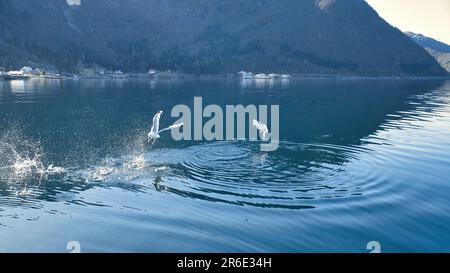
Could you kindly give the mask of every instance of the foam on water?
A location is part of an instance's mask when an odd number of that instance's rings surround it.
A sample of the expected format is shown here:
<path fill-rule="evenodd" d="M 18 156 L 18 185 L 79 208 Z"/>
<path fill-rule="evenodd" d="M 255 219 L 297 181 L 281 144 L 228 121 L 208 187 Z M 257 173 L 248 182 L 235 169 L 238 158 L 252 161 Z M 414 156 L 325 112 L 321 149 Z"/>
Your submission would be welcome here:
<path fill-rule="evenodd" d="M 145 155 L 143 154 L 136 156 L 129 162 L 125 165 L 130 169 L 144 169 L 146 165 L 145 159 Z"/>
<path fill-rule="evenodd" d="M 108 157 L 102 160 L 97 159 L 90 162 L 88 167 L 79 169 L 74 168 L 65 180 L 80 180 L 87 183 L 94 182 L 98 183 L 101 182 L 116 183 L 129 182 L 141 178 L 148 178 L 158 166 L 152 166 L 145 158 L 147 154 L 141 154 L 137 155 L 133 154 L 131 155 L 127 155 L 116 157 Z"/>

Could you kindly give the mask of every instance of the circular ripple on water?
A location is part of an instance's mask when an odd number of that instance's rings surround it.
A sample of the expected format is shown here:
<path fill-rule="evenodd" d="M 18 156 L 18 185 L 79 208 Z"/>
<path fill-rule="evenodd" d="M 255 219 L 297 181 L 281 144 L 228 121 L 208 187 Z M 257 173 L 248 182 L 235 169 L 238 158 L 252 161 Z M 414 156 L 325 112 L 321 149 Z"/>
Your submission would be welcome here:
<path fill-rule="evenodd" d="M 364 158 L 370 155 L 370 151 L 360 148 L 318 144 L 305 144 L 282 142 L 278 150 L 270 153 L 260 152 L 258 143 L 230 142 L 215 142 L 202 144 L 178 151 L 182 159 L 181 163 L 172 165 L 172 173 L 155 179 L 159 189 L 175 193 L 186 197 L 195 198 L 218 202 L 266 207 L 274 207 L 298 209 L 303 208 L 314 208 L 317 204 L 317 200 L 351 197 L 364 194 L 364 189 L 378 182 L 379 175 L 372 172 L 373 166 L 378 160 Z"/>

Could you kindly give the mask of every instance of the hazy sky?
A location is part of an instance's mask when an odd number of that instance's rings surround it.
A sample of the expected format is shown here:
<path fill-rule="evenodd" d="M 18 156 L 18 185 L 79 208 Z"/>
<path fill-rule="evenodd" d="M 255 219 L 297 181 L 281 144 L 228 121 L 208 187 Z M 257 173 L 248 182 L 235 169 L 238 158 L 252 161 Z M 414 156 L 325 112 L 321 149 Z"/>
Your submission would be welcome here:
<path fill-rule="evenodd" d="M 410 31 L 423 34 L 441 41 L 450 44 L 450 0 L 366 0 L 379 14 L 383 18 L 392 25 L 404 31 Z"/>

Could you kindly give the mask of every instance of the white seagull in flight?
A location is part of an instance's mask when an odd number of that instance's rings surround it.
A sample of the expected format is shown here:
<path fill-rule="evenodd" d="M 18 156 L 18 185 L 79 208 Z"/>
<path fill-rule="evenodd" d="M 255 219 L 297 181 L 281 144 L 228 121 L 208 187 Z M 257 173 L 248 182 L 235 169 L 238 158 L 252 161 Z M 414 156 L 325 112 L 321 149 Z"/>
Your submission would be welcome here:
<path fill-rule="evenodd" d="M 260 134 L 260 136 L 264 141 L 266 138 L 267 133 L 268 135 L 268 130 L 267 126 L 263 123 L 256 120 L 253 120 L 253 126 L 256 127 Z"/>
<path fill-rule="evenodd" d="M 184 123 L 175 124 L 166 128 L 159 130 L 159 123 L 161 115 L 164 112 L 162 111 L 158 111 L 153 118 L 153 123 L 151 129 L 151 130 L 148 134 L 148 142 L 150 143 L 151 140 L 153 140 L 152 144 L 154 144 L 157 139 L 161 137 L 160 136 L 159 133 L 169 130 L 178 128 L 184 125 L 182 124 Z"/>

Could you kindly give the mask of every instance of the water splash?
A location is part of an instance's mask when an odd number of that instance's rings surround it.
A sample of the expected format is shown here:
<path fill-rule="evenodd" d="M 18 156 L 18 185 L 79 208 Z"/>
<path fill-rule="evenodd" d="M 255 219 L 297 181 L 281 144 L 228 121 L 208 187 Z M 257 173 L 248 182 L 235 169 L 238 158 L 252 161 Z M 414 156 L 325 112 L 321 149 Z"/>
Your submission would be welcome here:
<path fill-rule="evenodd" d="M 130 169 L 136 169 L 140 170 L 145 168 L 146 165 L 145 156 L 144 154 L 140 154 L 142 155 L 135 156 L 130 162 L 126 163 L 126 167 Z"/>
<path fill-rule="evenodd" d="M 238 205 L 292 209 L 315 208 L 323 199 L 347 198 L 364 193 L 366 188 L 378 182 L 376 174 L 362 171 L 349 173 L 347 163 L 351 161 L 364 165 L 358 170 L 370 170 L 369 163 L 361 159 L 360 154 L 367 155 L 370 151 L 352 147 L 344 147 L 322 144 L 307 144 L 282 142 L 278 151 L 269 154 L 260 152 L 257 143 L 228 142 L 204 143 L 181 149 L 153 149 L 146 152 L 133 146 L 137 141 L 133 140 L 123 149 L 118 150 L 116 155 L 111 154 L 104 158 L 94 157 L 85 163 L 65 168 L 45 163 L 45 155 L 39 141 L 32 141 L 23 135 L 20 130 L 11 130 L 0 139 L 0 163 L 2 175 L 7 177 L 0 180 L 16 183 L 10 193 L 19 198 L 39 196 L 39 187 L 43 187 L 41 183 L 53 178 L 55 183 L 79 189 L 102 185 L 128 188 L 138 186 L 152 187 L 158 191 L 169 193 L 188 198 Z M 363 185 L 350 181 L 361 181 L 361 175 L 373 182 Z M 127 146 L 133 147 L 130 152 Z M 377 161 L 372 158 L 371 164 Z M 38 180 L 38 185 L 32 183 Z"/>
<path fill-rule="evenodd" d="M 114 171 L 115 170 L 111 167 L 96 167 L 92 174 L 91 175 L 90 180 L 95 182 L 99 182 L 106 181 L 108 177 L 108 175 L 112 174 Z M 90 179 L 86 180 L 89 181 L 89 180 Z"/>
<path fill-rule="evenodd" d="M 32 189 L 24 188 L 20 190 L 17 190 L 15 193 L 16 196 L 28 196 L 32 194 L 33 192 L 33 190 Z"/>
<path fill-rule="evenodd" d="M 13 127 L 0 137 L 0 174 L 4 181 L 11 182 L 22 182 L 27 179 L 37 178 L 40 180 L 46 178 L 50 175 L 62 174 L 66 172 L 66 169 L 62 167 L 51 165 L 46 166 L 43 162 L 44 153 L 39 141 L 34 141 L 27 137 L 20 128 Z"/>
<path fill-rule="evenodd" d="M 146 161 L 146 154 L 141 154 L 137 155 L 128 155 L 116 157 L 108 157 L 102 160 L 93 160 L 91 165 L 87 168 L 76 171 L 71 175 L 71 180 L 75 176 L 82 178 L 82 180 L 88 183 L 93 182 L 103 182 L 116 183 L 129 182 L 136 179 L 148 177 L 151 174 L 154 167 Z"/>

